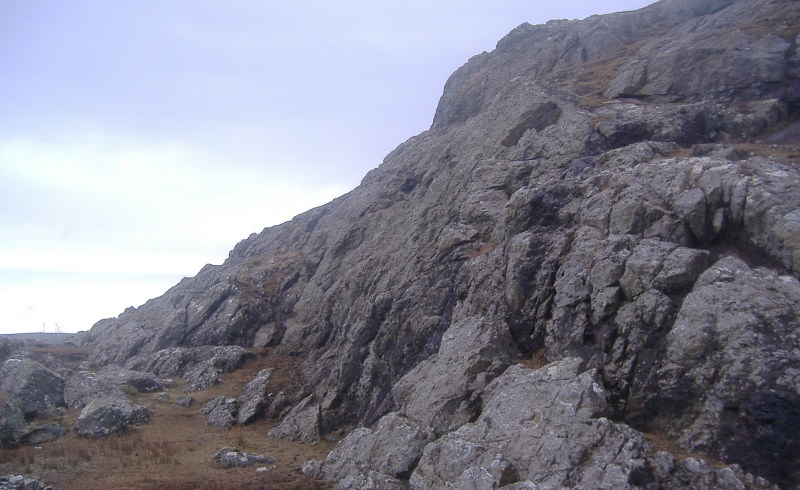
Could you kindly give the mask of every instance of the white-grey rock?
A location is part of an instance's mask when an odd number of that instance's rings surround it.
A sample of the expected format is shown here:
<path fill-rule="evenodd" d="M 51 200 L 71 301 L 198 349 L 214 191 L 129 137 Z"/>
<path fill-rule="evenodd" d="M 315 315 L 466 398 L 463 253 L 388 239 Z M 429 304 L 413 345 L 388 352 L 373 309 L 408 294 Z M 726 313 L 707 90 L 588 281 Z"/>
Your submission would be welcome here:
<path fill-rule="evenodd" d="M 75 424 L 75 429 L 79 435 L 93 438 L 106 437 L 110 435 L 123 433 L 129 425 L 141 424 L 148 421 L 150 417 L 149 410 L 145 407 L 136 405 L 126 399 L 112 398 L 100 398 L 94 400 L 82 410 Z"/>
<path fill-rule="evenodd" d="M 224 396 L 220 396 L 207 403 L 199 410 L 207 416 L 207 424 L 222 429 L 227 429 L 236 424 L 237 418 L 237 413 L 239 408 L 237 399 L 232 398 L 228 398 Z"/>
<path fill-rule="evenodd" d="M 243 387 L 242 392 L 238 400 L 239 404 L 239 408 L 237 416 L 237 424 L 242 425 L 246 424 L 261 416 L 265 405 L 267 401 L 267 390 L 273 370 L 269 368 L 258 372 L 255 377 Z"/>

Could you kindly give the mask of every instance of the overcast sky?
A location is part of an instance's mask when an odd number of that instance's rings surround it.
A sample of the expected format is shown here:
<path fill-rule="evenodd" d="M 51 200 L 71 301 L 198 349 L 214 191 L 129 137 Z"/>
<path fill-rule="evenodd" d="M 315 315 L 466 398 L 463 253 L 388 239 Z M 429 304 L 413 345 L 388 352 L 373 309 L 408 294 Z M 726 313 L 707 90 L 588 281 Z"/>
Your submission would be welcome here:
<path fill-rule="evenodd" d="M 452 0 L 344 1 L 210 1 L 2 0 L 0 4 L 0 333 L 23 331 L 77 331 L 159 295 L 184 276 L 192 276 L 207 263 L 220 264 L 238 241 L 349 191 L 398 144 L 429 127 L 446 78 L 474 54 L 493 50 L 498 40 L 519 24 L 641 8 L 651 0 L 585 1 Z"/>

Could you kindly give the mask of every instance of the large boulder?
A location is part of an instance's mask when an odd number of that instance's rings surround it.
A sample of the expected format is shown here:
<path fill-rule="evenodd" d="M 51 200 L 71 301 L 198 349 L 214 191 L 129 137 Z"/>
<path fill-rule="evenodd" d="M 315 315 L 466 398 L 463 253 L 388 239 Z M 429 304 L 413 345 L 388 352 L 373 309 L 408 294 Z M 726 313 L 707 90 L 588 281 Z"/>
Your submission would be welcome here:
<path fill-rule="evenodd" d="M 149 410 L 145 407 L 136 405 L 126 399 L 112 398 L 100 398 L 93 401 L 82 410 L 75 424 L 75 430 L 79 435 L 92 438 L 106 437 L 110 435 L 123 433 L 129 425 L 141 424 L 148 421 L 150 416 Z"/>
<path fill-rule="evenodd" d="M 237 399 L 220 396 L 206 403 L 200 410 L 207 418 L 207 424 L 222 429 L 227 429 L 236 424 L 237 420 L 238 404 Z"/>
<path fill-rule="evenodd" d="M 31 359 L 24 357 L 19 358 L 9 358 L 0 367 L 0 392 L 5 393 L 7 397 L 13 399 L 28 419 L 51 414 L 56 408 L 65 406 L 63 394 L 65 381 L 59 374 Z"/>
<path fill-rule="evenodd" d="M 106 377 L 90 371 L 80 371 L 66 379 L 64 389 L 64 398 L 66 405 L 70 408 L 82 409 L 94 400 L 101 398 L 112 398 L 125 399 L 125 395 L 117 385 Z"/>

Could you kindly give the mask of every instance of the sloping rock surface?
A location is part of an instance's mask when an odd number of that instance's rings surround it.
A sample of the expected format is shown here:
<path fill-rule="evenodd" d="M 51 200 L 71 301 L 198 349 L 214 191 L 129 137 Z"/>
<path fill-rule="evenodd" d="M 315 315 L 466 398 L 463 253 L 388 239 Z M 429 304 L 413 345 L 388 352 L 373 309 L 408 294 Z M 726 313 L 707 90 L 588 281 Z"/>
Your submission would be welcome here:
<path fill-rule="evenodd" d="M 639 11 L 517 27 L 490 52 L 475 56 L 449 78 L 430 129 L 400 145 L 349 194 L 239 242 L 221 266 L 207 266 L 154 300 L 97 324 L 79 341 L 94 348 L 90 360 L 98 368 L 112 363 L 162 376 L 186 376 L 197 390 L 219 381 L 220 373 L 240 366 L 252 346 L 303 359 L 294 389 L 281 394 L 280 423 L 270 435 L 313 442 L 331 432 L 356 428 L 327 461 L 306 465 L 308 473 L 367 487 L 402 485 L 457 487 L 469 479 L 476 487 L 584 486 L 761 488 L 772 482 L 787 487 L 799 485 L 800 367 L 800 139 L 795 128 L 800 110 L 800 2 L 785 0 L 664 0 Z M 496 423 L 512 395 L 532 411 L 510 423 L 538 442 L 508 448 Z M 419 459 L 393 460 L 390 439 L 403 436 L 411 440 Z M 689 457 L 653 450 L 644 434 L 668 441 Z M 547 462 L 531 448 L 542 446 L 553 456 Z M 573 412 L 556 402 L 569 398 Z"/>
<path fill-rule="evenodd" d="M 243 387 L 242 392 L 238 400 L 240 407 L 237 414 L 237 424 L 242 425 L 246 424 L 254 420 L 263 415 L 263 410 L 267 404 L 267 390 L 273 370 L 271 369 L 266 369 L 261 371 L 249 382 Z"/>

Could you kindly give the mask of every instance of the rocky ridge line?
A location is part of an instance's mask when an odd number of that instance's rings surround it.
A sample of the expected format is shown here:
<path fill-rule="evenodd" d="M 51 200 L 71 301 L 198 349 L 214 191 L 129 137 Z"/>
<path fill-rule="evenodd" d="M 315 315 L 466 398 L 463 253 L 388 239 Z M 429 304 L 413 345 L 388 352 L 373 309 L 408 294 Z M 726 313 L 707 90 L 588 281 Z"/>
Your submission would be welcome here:
<path fill-rule="evenodd" d="M 312 441 L 333 433 L 347 436 L 325 461 L 305 464 L 306 473 L 339 482 L 340 487 L 415 487 L 535 488 L 539 486 L 646 488 L 690 485 L 713 488 L 759 488 L 800 486 L 800 441 L 794 435 L 800 423 L 800 281 L 800 179 L 796 130 L 800 92 L 800 5 L 786 0 L 664 0 L 639 11 L 516 28 L 494 50 L 474 57 L 448 80 L 431 129 L 402 144 L 351 193 L 238 243 L 222 266 L 209 266 L 139 308 L 100 322 L 79 341 L 93 349 L 90 359 L 95 367 L 118 364 L 159 374 L 180 349 L 207 349 L 212 346 L 268 347 L 304 359 L 295 390 L 281 394 L 281 409 L 262 408 L 283 420 L 272 434 Z M 656 449 L 643 434 L 656 434 L 692 456 Z M 195 370 L 212 375 L 237 363 L 210 361 Z M 189 372 L 180 362 L 168 372 L 183 375 Z M 509 426 L 521 433 L 517 443 L 509 440 Z"/>

